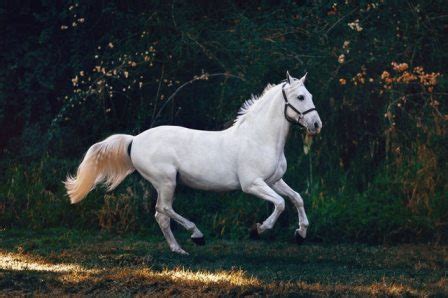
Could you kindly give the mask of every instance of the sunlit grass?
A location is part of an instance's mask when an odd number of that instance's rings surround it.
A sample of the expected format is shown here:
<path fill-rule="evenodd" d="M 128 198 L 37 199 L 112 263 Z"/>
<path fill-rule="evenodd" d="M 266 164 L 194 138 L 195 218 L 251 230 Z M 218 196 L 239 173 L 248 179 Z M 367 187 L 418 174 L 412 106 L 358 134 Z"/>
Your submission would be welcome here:
<path fill-rule="evenodd" d="M 242 270 L 228 271 L 223 271 L 225 270 L 215 272 L 203 271 L 196 271 L 188 270 L 181 268 L 177 268 L 173 270 L 166 269 L 159 273 L 155 273 L 155 276 L 166 278 L 170 279 L 174 281 L 189 282 L 195 282 L 211 284 L 220 284 L 224 283 L 237 286 L 260 286 L 261 282 L 257 279 L 253 277 L 248 277 L 246 273 Z"/>
<path fill-rule="evenodd" d="M 99 269 L 88 269 L 78 264 L 62 263 L 50 263 L 41 258 L 23 254 L 1 251 L 0 256 L 0 269 L 26 272 L 30 271 L 60 273 L 56 279 L 62 283 L 73 285 L 81 283 L 101 283 L 107 281 L 112 281 L 118 285 L 137 283 L 141 285 L 159 283 L 172 283 L 171 291 L 176 289 L 184 294 L 193 294 L 197 289 L 204 286 L 215 287 L 221 291 L 229 291 L 236 288 L 245 288 L 275 294 L 285 294 L 303 291 L 317 294 L 336 293 L 348 293 L 364 295 L 398 295 L 409 294 L 418 295 L 419 291 L 406 285 L 385 282 L 362 285 L 353 285 L 339 284 L 335 285 L 319 283 L 310 283 L 302 281 L 274 282 L 264 282 L 259 279 L 249 275 L 242 270 L 219 270 L 214 272 L 205 270 L 194 271 L 180 267 L 171 269 L 167 268 L 159 271 L 141 267 L 131 267 Z"/>
<path fill-rule="evenodd" d="M 87 281 L 94 282 L 100 282 L 106 280 L 112 280 L 119 283 L 127 283 L 133 280 L 143 282 L 172 282 L 179 285 L 186 286 L 217 286 L 230 288 L 235 287 L 261 286 L 261 281 L 253 277 L 249 276 L 242 270 L 219 270 L 214 272 L 203 270 L 195 271 L 179 267 L 172 269 L 166 268 L 160 271 L 150 269 L 143 266 L 133 267 L 90 269 L 84 267 L 78 264 L 66 263 L 54 263 L 48 262 L 43 258 L 25 254 L 0 251 L 0 270 L 8 270 L 22 272 L 40 272 L 59 273 L 57 280 L 63 283 L 76 284 Z"/>
<path fill-rule="evenodd" d="M 120 270 L 106 271 L 102 272 L 105 277 L 118 281 L 128 281 L 132 279 L 151 281 L 168 281 L 179 285 L 188 286 L 205 286 L 235 287 L 258 287 L 262 285 L 262 282 L 258 279 L 247 275 L 247 273 L 241 270 L 219 270 L 214 272 L 202 270 L 196 271 L 178 267 L 179 268 L 170 269 L 166 268 L 160 271 L 149 269 L 151 268 L 124 268 Z"/>
<path fill-rule="evenodd" d="M 203 247 L 184 246 L 192 254 L 187 257 L 171 254 L 162 240 L 120 236 L 59 231 L 46 233 L 0 233 L 0 295 L 17 295 L 40 294 L 57 296 L 66 294 L 85 295 L 134 295 L 183 296 L 272 295 L 282 296 L 295 295 L 404 296 L 448 295 L 448 281 L 447 277 L 448 246 L 408 245 L 394 246 L 336 245 L 323 245 L 309 244 L 299 247 L 291 243 L 273 242 L 274 243 L 245 241 L 237 242 L 213 240 Z"/>
<path fill-rule="evenodd" d="M 401 295 L 406 294 L 417 295 L 421 292 L 408 286 L 392 283 L 375 283 L 363 285 L 335 284 L 312 283 L 302 282 L 273 283 L 267 285 L 267 289 L 275 293 L 290 293 L 296 290 L 324 295 L 330 293 L 348 294 L 365 295 Z"/>
<path fill-rule="evenodd" d="M 21 271 L 33 271 L 56 272 L 60 272 L 64 273 L 69 272 L 80 272 L 93 273 L 97 271 L 92 269 L 88 270 L 77 264 L 68 264 L 62 263 L 54 264 L 46 262 L 43 258 L 38 258 L 31 256 L 22 254 L 0 251 L 0 269 L 6 270 Z"/>

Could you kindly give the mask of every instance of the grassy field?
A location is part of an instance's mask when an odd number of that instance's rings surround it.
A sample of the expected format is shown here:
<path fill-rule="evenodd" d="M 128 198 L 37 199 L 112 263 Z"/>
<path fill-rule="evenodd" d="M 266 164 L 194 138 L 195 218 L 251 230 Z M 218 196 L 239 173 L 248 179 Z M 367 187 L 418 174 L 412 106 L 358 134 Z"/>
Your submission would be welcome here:
<path fill-rule="evenodd" d="M 184 247 L 191 255 L 187 257 L 172 254 L 160 236 L 126 235 L 119 236 L 106 233 L 85 232 L 73 230 L 54 229 L 39 232 L 8 230 L 0 231 L 0 295 L 42 294 L 123 295 L 179 295 L 183 296 L 200 295 L 285 295 L 293 296 L 364 295 L 448 295 L 448 247 L 425 245 L 375 246 L 345 244 L 318 244 L 308 243 L 301 246 L 286 242 L 212 240 L 202 247 L 196 247 L 183 235 L 179 235 Z"/>

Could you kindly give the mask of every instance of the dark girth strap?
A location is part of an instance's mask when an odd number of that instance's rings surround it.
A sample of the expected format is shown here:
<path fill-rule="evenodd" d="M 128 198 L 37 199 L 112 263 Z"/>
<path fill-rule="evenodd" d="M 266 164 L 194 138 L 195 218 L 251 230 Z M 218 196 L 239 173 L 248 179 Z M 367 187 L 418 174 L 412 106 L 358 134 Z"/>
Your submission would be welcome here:
<path fill-rule="evenodd" d="M 128 156 L 131 157 L 131 152 L 133 140 L 132 142 L 132 139 L 127 148 L 127 150 Z"/>

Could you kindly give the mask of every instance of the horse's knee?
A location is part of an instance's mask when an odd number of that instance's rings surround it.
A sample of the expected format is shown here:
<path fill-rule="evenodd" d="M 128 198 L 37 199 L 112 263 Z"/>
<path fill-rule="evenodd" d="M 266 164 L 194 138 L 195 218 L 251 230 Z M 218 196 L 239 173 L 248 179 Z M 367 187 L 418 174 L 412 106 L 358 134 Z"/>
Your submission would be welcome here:
<path fill-rule="evenodd" d="M 169 228 L 170 224 L 170 221 L 168 217 L 159 212 L 156 212 L 155 214 L 155 218 L 161 228 L 164 229 Z"/>
<path fill-rule="evenodd" d="M 300 194 L 296 192 L 295 193 L 293 197 L 296 202 L 298 208 L 299 207 L 304 207 L 304 202 Z"/>
<path fill-rule="evenodd" d="M 157 222 L 160 223 L 164 222 L 166 220 L 166 216 L 161 213 L 157 211 L 156 212 L 154 216 Z"/>
<path fill-rule="evenodd" d="M 275 205 L 277 209 L 280 213 L 284 211 L 285 209 L 285 202 L 282 198 L 280 201 L 279 199 L 279 203 L 278 201 Z"/>

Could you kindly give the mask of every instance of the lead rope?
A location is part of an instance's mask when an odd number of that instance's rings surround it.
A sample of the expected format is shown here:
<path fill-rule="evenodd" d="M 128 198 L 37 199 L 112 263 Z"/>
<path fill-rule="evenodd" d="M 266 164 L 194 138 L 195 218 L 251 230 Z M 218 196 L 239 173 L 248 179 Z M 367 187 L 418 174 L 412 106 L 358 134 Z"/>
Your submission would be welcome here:
<path fill-rule="evenodd" d="M 313 179 L 312 162 L 312 154 L 310 149 L 309 154 L 309 181 L 308 185 L 307 192 L 310 196 L 311 199 L 312 197 L 313 183 Z"/>

